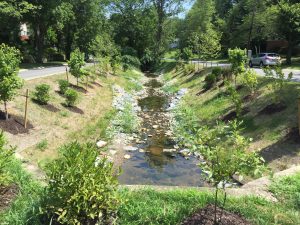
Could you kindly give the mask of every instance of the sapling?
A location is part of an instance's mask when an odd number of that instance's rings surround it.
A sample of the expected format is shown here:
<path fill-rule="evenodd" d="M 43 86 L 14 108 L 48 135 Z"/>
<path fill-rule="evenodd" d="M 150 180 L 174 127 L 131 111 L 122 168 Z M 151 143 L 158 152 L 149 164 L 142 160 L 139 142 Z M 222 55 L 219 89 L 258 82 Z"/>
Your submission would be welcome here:
<path fill-rule="evenodd" d="M 243 80 L 242 81 L 245 86 L 249 89 L 251 95 L 254 95 L 257 88 L 258 82 L 257 76 L 256 72 L 252 69 L 248 69 L 244 72 L 243 76 Z"/>
<path fill-rule="evenodd" d="M 236 49 L 229 49 L 228 52 L 229 57 L 229 61 L 231 64 L 231 68 L 235 78 L 235 86 L 237 82 L 237 77 L 245 71 L 245 66 L 247 58 L 245 52 L 246 51 L 238 48 L 234 48 Z"/>
<path fill-rule="evenodd" d="M 68 62 L 68 66 L 69 64 L 71 74 L 77 79 L 77 87 L 78 85 L 79 78 L 80 78 L 84 75 L 83 72 L 82 68 L 85 64 L 84 59 L 84 53 L 81 53 L 79 49 L 77 49 L 71 53 L 71 56 L 69 61 Z"/>
<path fill-rule="evenodd" d="M 221 189 L 224 193 L 222 209 L 224 208 L 227 199 L 226 196 L 226 185 L 233 182 L 233 176 L 238 176 L 241 180 L 243 175 L 249 175 L 256 176 L 261 174 L 264 168 L 263 165 L 263 159 L 256 153 L 247 151 L 250 141 L 250 139 L 243 137 L 240 132 L 242 123 L 235 120 L 226 125 L 220 123 L 210 130 L 205 130 L 201 138 L 198 142 L 203 144 L 198 146 L 198 149 L 206 161 L 206 163 L 201 163 L 199 166 L 205 173 L 204 177 L 215 187 L 214 216 L 215 225 L 220 223 L 222 215 L 217 219 L 217 205 L 219 197 L 218 194 Z M 202 138 L 204 134 L 207 138 Z"/>
<path fill-rule="evenodd" d="M 22 80 L 18 75 L 19 66 L 21 59 L 19 50 L 13 47 L 10 47 L 4 44 L 1 44 L 0 47 L 0 99 L 3 103 L 4 101 L 5 115 L 7 121 L 9 117 L 7 107 L 7 102 L 13 100 L 14 98 L 17 94 L 17 90 L 21 88 L 23 84 Z"/>
<path fill-rule="evenodd" d="M 228 93 L 230 98 L 234 105 L 235 106 L 236 116 L 238 119 L 241 115 L 242 111 L 242 100 L 240 95 L 236 89 L 232 84 L 227 81 L 225 81 L 225 84 L 227 88 L 227 93 Z"/>
<path fill-rule="evenodd" d="M 273 99 L 274 103 L 279 103 L 281 99 L 284 86 L 293 78 L 293 74 L 292 72 L 287 75 L 289 76 L 286 77 L 281 67 L 282 66 L 276 66 L 273 71 L 270 67 L 266 67 L 263 69 L 266 76 L 267 77 L 271 80 L 271 84 L 270 89 L 274 92 Z"/>

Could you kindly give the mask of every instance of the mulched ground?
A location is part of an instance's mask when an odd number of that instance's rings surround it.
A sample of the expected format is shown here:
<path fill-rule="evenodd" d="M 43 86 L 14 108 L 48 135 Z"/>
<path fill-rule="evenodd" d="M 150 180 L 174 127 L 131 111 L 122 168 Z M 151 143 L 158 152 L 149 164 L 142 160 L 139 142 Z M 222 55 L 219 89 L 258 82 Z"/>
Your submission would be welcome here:
<path fill-rule="evenodd" d="M 288 107 L 285 104 L 280 102 L 281 103 L 273 103 L 267 106 L 258 113 L 261 114 L 265 114 L 270 115 L 275 113 L 280 112 L 286 109 Z"/>
<path fill-rule="evenodd" d="M 62 106 L 63 106 L 68 110 L 71 112 L 72 112 L 83 115 L 84 113 L 85 112 L 81 109 L 75 106 L 71 107 L 66 106 L 63 102 Z"/>
<path fill-rule="evenodd" d="M 82 93 L 86 93 L 86 92 L 85 88 L 75 85 L 71 84 L 70 83 L 70 87 L 75 90 Z"/>
<path fill-rule="evenodd" d="M 16 184 L 12 184 L 8 186 L 0 186 L 0 212 L 4 210 L 8 207 L 18 194 L 19 190 L 18 186 Z"/>
<path fill-rule="evenodd" d="M 237 117 L 236 111 L 232 111 L 230 112 L 221 118 L 221 119 L 223 122 L 227 122 L 233 120 Z M 248 113 L 249 111 L 250 113 L 250 109 L 248 107 L 244 107 L 242 110 L 241 114 L 242 116 Z"/>
<path fill-rule="evenodd" d="M 14 135 L 20 134 L 24 134 L 29 132 L 29 130 L 33 128 L 33 126 L 28 120 L 27 124 L 27 128 L 25 129 L 23 124 L 24 122 L 24 118 L 19 116 L 13 115 L 9 115 L 9 119 L 7 121 L 5 118 L 5 114 L 2 112 L 0 112 L 0 129 L 1 129 L 6 132 L 10 133 Z"/>
<path fill-rule="evenodd" d="M 46 104 L 48 105 L 40 105 L 40 107 L 47 110 L 51 112 L 54 112 L 55 113 L 60 111 L 60 109 L 51 104 Z"/>
<path fill-rule="evenodd" d="M 204 208 L 196 212 L 188 218 L 183 221 L 182 225 L 214 225 L 214 207 L 213 205 L 209 205 Z M 221 214 L 222 216 L 221 221 L 217 224 L 224 225 L 250 225 L 252 224 L 239 215 L 223 210 L 223 215 L 222 212 L 221 208 L 217 208 L 217 218 L 219 218 Z"/>
<path fill-rule="evenodd" d="M 91 83 L 99 87 L 103 87 L 101 84 L 95 81 Z"/>
<path fill-rule="evenodd" d="M 258 91 L 253 94 L 250 94 L 246 96 L 243 98 L 243 102 L 249 102 L 256 99 L 257 98 L 261 95 L 261 92 Z"/>

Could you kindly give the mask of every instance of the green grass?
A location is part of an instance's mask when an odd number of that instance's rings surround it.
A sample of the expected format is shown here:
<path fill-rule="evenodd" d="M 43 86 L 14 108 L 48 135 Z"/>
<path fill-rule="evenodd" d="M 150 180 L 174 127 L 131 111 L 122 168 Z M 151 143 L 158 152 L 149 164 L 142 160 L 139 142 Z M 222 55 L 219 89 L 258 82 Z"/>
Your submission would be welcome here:
<path fill-rule="evenodd" d="M 213 197 L 211 193 L 201 191 L 193 189 L 187 189 L 164 191 L 156 191 L 149 189 L 145 189 L 137 191 L 122 190 L 121 195 L 123 202 L 119 210 L 119 224 L 137 225 L 141 224 L 158 224 L 162 225 L 166 224 L 180 224 L 184 218 L 190 215 L 198 209 L 205 207 L 205 205 L 213 203 Z M 299 214 L 296 210 L 290 209 L 283 204 L 279 203 L 271 203 L 261 198 L 253 197 L 234 198 L 230 197 L 225 207 L 228 210 L 239 214 L 243 216 L 254 224 L 264 225 L 285 224 L 289 224 L 294 225 L 299 224 L 300 220 Z"/>
<path fill-rule="evenodd" d="M 20 190 L 18 195 L 12 204 L 10 208 L 0 214 L 0 225 L 19 225 L 32 224 L 32 225 L 36 224 L 35 217 L 38 213 L 37 211 L 34 211 L 35 206 L 39 204 L 40 196 L 42 192 L 42 188 L 40 184 L 34 181 L 28 173 L 24 171 L 22 167 L 21 162 L 15 159 L 9 166 L 7 170 L 11 175 L 15 184 L 17 184 Z M 27 223 L 30 219 L 31 223 Z"/>
<path fill-rule="evenodd" d="M 293 208 L 299 211 L 300 213 L 300 173 L 297 173 L 297 174 L 290 176 L 285 177 L 278 180 L 275 180 L 272 184 L 270 188 L 270 190 L 275 196 L 280 201 L 285 203 L 287 207 Z"/>
<path fill-rule="evenodd" d="M 39 142 L 36 146 L 37 149 L 41 151 L 44 151 L 48 146 L 48 141 L 45 139 L 43 139 L 43 140 Z"/>
<path fill-rule="evenodd" d="M 241 117 L 244 122 L 244 127 L 243 134 L 248 137 L 253 138 L 254 142 L 252 144 L 254 150 L 260 150 L 275 144 L 275 148 L 280 143 L 280 148 L 288 148 L 285 144 L 280 142 L 291 128 L 296 127 L 298 113 L 297 104 L 300 91 L 300 84 L 295 82 L 287 82 L 284 87 L 282 92 L 275 93 L 270 90 L 271 82 L 268 78 L 262 77 L 258 77 L 258 90 L 259 96 L 255 99 L 251 101 L 243 101 L 242 108 L 248 108 L 250 111 Z M 167 83 L 164 89 L 168 92 L 174 92 L 181 88 L 188 88 L 189 92 L 184 98 L 182 106 L 194 111 L 196 116 L 202 125 L 213 125 L 225 115 L 234 110 L 234 106 L 229 96 L 225 94 L 226 88 L 217 86 L 203 93 L 204 80 L 205 76 L 210 73 L 210 69 L 203 69 L 202 71 L 188 75 L 182 69 L 178 71 L 175 70 L 176 63 L 165 63 L 161 65 L 162 69 L 167 68 L 163 78 Z M 279 96 L 286 105 L 288 107 L 283 111 L 267 115 L 259 112 L 273 101 L 275 94 Z M 242 100 L 251 93 L 244 87 L 238 91 Z M 290 158 L 295 152 L 291 154 L 289 149 L 286 149 L 286 153 Z M 294 143 L 296 151 L 300 152 L 300 146 Z M 238 85 L 241 85 L 241 78 L 238 78 Z M 276 166 L 274 163 L 274 168 L 276 171 Z M 287 166 L 289 162 L 285 162 Z"/>

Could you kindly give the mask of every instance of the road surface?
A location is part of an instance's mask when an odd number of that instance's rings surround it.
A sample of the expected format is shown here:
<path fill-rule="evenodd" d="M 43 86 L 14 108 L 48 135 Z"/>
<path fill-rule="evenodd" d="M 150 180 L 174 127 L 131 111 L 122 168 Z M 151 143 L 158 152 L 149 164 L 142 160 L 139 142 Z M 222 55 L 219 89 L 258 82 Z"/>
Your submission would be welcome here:
<path fill-rule="evenodd" d="M 19 72 L 19 76 L 25 80 L 30 80 L 43 77 L 46 77 L 63 73 L 67 72 L 66 71 L 66 65 L 62 65 L 64 66 L 43 67 L 35 68 L 34 69 L 20 70 Z M 87 63 L 86 66 L 90 66 L 94 64 L 93 63 Z"/>
<path fill-rule="evenodd" d="M 293 74 L 293 76 L 292 81 L 296 82 L 300 82 L 300 70 L 290 69 L 283 69 L 283 71 L 286 77 L 288 77 L 288 75 L 291 71 Z M 214 63 L 203 61 L 198 61 L 194 60 L 196 61 L 192 61 L 192 63 L 200 63 L 200 65 L 203 65 L 209 67 L 213 66 L 214 67 L 218 66 L 223 67 L 230 67 L 230 64 L 228 63 L 218 63 L 212 62 Z M 254 67 L 255 72 L 260 76 L 265 76 L 264 70 L 258 67 Z"/>

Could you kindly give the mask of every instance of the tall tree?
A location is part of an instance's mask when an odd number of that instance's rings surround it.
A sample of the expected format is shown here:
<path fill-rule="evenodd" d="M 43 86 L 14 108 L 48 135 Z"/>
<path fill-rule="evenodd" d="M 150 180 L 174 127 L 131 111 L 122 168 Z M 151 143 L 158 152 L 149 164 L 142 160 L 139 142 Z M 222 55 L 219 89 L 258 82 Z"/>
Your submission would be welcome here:
<path fill-rule="evenodd" d="M 163 53 L 165 49 L 164 42 L 165 28 L 164 30 L 165 23 L 169 17 L 171 17 L 177 15 L 182 9 L 182 4 L 185 0 L 151 0 L 155 9 L 157 16 L 156 40 L 155 56 L 158 57 Z"/>
<path fill-rule="evenodd" d="M 287 63 L 289 66 L 292 62 L 292 57 L 293 49 L 296 45 L 300 43 L 300 4 L 298 0 L 280 0 L 278 4 L 278 13 L 277 22 L 278 26 L 277 27 L 278 31 L 288 42 L 288 47 L 286 59 L 287 59 Z M 284 25 L 282 24 L 283 22 L 284 20 Z"/>

